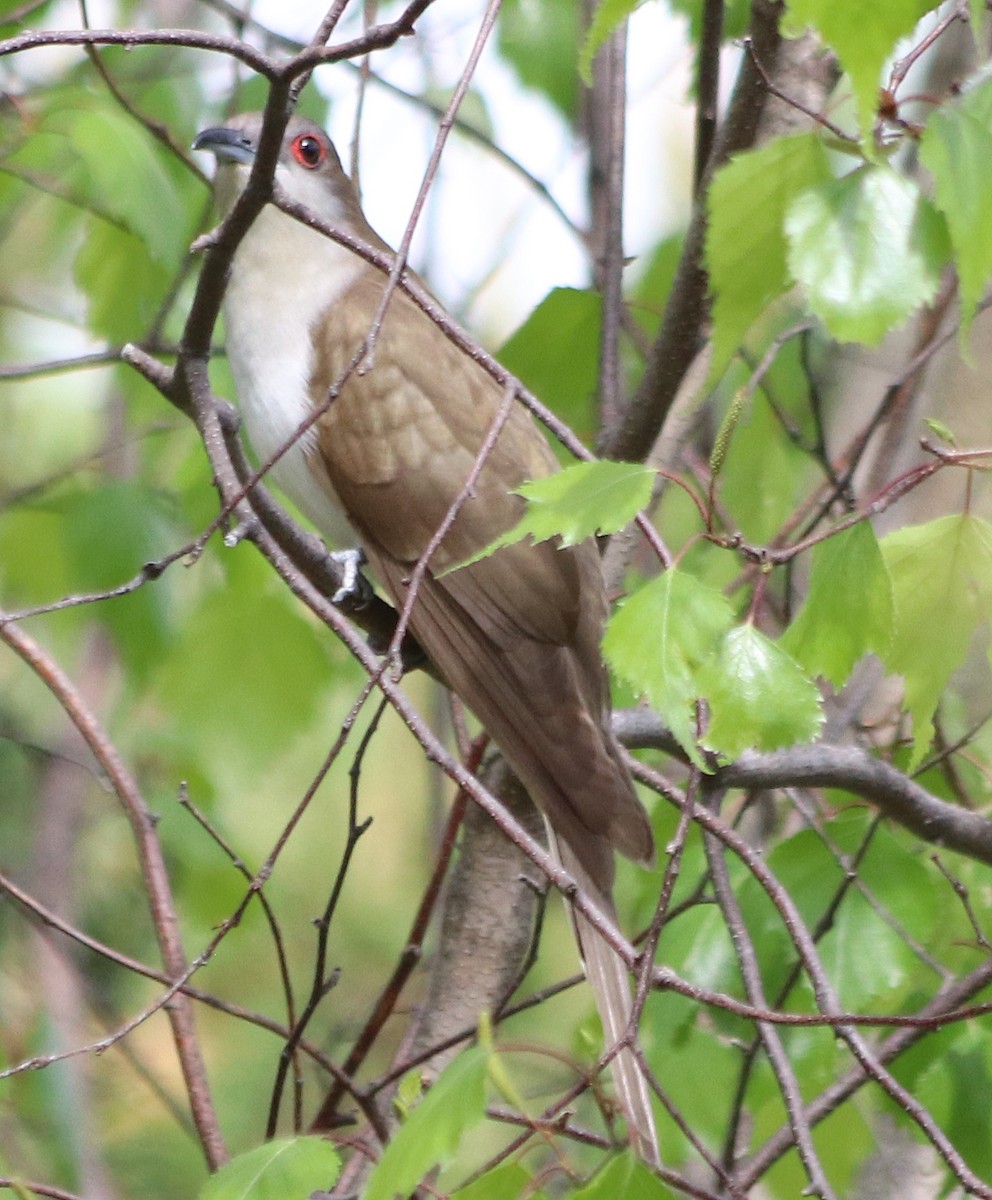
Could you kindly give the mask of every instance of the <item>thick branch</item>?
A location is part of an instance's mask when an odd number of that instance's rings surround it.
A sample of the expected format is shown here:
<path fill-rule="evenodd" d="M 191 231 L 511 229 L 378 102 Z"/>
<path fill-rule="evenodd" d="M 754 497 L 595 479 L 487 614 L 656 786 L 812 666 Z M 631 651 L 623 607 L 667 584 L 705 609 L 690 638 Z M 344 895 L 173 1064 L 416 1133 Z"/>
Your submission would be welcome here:
<path fill-rule="evenodd" d="M 711 776 L 713 787 L 748 789 L 796 787 L 828 787 L 842 789 L 872 802 L 887 816 L 931 844 L 942 846 L 992 866 L 992 820 L 939 799 L 887 762 L 858 747 L 823 744 L 795 746 L 768 753 L 747 750 L 736 762 L 717 768 Z M 614 713 L 614 727 L 622 743 L 630 748 L 656 748 L 684 759 L 684 755 L 673 736 L 652 711 L 641 708 Z"/>
<path fill-rule="evenodd" d="M 699 350 L 707 308 L 707 277 L 702 264 L 706 228 L 705 181 L 697 200 L 661 329 L 650 351 L 640 385 L 619 426 L 609 431 L 599 447 L 606 457 L 639 461 L 645 457 L 661 428 L 685 374 Z M 706 178 L 733 153 L 754 144 L 768 90 L 750 55 L 743 58 L 732 102 L 711 156 Z M 753 4 L 750 37 L 766 70 L 774 70 L 781 40 L 778 27 L 781 5 L 767 0 L 758 0 Z"/>

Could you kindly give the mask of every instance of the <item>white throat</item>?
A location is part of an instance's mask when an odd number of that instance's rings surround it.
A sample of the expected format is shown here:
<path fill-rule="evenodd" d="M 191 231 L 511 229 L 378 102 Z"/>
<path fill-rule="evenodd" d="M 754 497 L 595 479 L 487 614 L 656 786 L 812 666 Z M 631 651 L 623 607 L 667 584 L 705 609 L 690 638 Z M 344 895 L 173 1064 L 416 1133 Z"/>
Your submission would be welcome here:
<path fill-rule="evenodd" d="M 311 331 L 354 281 L 362 269 L 362 261 L 349 251 L 267 204 L 237 248 L 224 302 L 227 353 L 249 439 L 261 465 L 284 445 L 312 409 L 308 387 L 313 365 Z M 316 439 L 312 429 L 286 452 L 271 470 L 277 484 L 318 528 L 338 540 L 350 540 L 342 515 L 311 473 L 306 458 Z M 330 222 L 341 215 L 326 213 L 327 197 L 322 193 L 321 215 Z"/>

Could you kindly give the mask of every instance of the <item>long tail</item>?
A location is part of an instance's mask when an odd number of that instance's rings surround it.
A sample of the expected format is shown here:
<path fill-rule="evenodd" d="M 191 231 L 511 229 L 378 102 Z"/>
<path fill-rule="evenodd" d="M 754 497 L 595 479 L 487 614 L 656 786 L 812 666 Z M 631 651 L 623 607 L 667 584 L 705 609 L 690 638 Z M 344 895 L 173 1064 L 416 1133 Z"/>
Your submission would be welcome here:
<path fill-rule="evenodd" d="M 625 963 L 587 920 L 573 909 L 572 916 L 586 977 L 593 991 L 608 1047 L 612 1049 L 626 1035 L 632 1012 L 632 999 L 628 969 Z M 636 1152 L 651 1165 L 661 1165 L 649 1086 L 634 1054 L 626 1046 L 614 1056 L 610 1064 L 617 1095 L 628 1123 L 631 1142 Z M 616 916 L 612 897 L 594 883 L 566 844 L 549 832 L 551 844 L 562 865 L 606 914 Z"/>

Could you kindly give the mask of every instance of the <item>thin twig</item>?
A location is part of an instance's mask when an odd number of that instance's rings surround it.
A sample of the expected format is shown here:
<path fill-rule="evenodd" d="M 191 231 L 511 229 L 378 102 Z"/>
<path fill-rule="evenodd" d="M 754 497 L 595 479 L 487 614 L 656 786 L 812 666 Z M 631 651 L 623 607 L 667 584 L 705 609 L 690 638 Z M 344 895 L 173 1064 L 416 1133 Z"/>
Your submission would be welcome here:
<path fill-rule="evenodd" d="M 41 648 L 18 625 L 0 623 L 0 637 L 34 672 L 42 683 L 51 691 L 100 764 L 124 810 L 132 830 L 151 907 L 152 920 L 166 970 L 174 982 L 185 978 L 188 970 L 168 874 L 156 832 L 156 822 L 119 753 L 71 681 Z M 191 1005 L 177 988 L 168 1005 L 168 1013 L 193 1115 L 203 1151 L 212 1170 L 220 1166 L 228 1156 L 210 1093 L 208 1079 L 196 1031 Z"/>

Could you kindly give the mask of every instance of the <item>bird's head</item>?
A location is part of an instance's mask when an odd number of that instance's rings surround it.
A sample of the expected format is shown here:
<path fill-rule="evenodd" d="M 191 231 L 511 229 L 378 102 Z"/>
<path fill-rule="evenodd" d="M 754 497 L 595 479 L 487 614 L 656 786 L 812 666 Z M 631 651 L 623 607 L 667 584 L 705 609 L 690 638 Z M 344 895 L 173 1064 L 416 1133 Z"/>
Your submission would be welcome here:
<path fill-rule="evenodd" d="M 347 221 L 357 207 L 357 198 L 328 134 L 318 124 L 295 114 L 288 123 L 281 145 L 274 178 L 289 196 L 329 222 Z M 193 149 L 209 151 L 216 159 L 215 193 L 221 213 L 228 214 L 245 186 L 257 153 L 262 131 L 262 113 L 248 113 L 232 117 L 222 126 L 208 128 L 199 133 L 193 143 Z"/>

